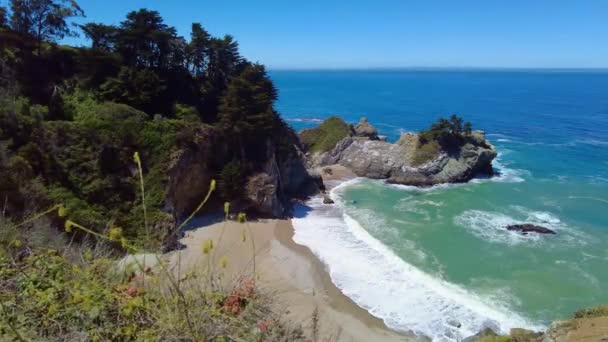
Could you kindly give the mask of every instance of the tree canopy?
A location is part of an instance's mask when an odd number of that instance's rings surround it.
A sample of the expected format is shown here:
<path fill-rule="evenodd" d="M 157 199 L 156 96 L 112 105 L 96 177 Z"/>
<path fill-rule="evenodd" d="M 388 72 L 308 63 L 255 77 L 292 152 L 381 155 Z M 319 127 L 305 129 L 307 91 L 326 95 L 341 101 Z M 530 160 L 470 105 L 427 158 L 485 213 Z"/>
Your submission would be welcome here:
<path fill-rule="evenodd" d="M 70 19 L 84 14 L 75 2 L 59 0 L 11 0 L 10 5 L 0 17 L 0 91 L 0 198 L 9 198 L 8 213 L 21 213 L 33 206 L 40 207 L 61 198 L 82 222 L 100 227 L 102 213 L 110 213 L 114 219 L 130 227 L 137 216 L 132 203 L 137 200 L 128 165 L 134 150 L 139 151 L 147 162 L 144 166 L 150 175 L 149 206 L 159 219 L 163 217 L 163 195 L 167 166 L 173 151 L 195 145 L 196 130 L 210 129 L 221 143 L 223 156 L 207 167 L 217 176 L 224 199 L 231 200 L 240 198 L 246 178 L 261 170 L 270 156 L 286 156 L 293 152 L 296 137 L 274 109 L 277 92 L 263 66 L 248 61 L 240 55 L 238 43 L 232 36 L 213 37 L 200 23 L 192 23 L 190 37 L 184 38 L 155 11 L 144 9 L 129 12 L 117 26 L 94 22 L 76 26 L 90 43 L 88 47 L 63 46 L 56 43 L 63 37 L 72 34 Z"/>

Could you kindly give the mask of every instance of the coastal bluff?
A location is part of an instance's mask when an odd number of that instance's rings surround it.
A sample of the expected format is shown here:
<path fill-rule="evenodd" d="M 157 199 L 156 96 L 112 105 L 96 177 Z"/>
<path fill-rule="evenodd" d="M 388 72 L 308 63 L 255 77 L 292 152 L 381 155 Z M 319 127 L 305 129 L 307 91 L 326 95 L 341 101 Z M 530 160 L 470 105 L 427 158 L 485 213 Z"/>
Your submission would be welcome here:
<path fill-rule="evenodd" d="M 385 137 L 377 136 L 377 131 L 364 117 L 355 127 L 336 117 L 331 117 L 316 128 L 301 131 L 299 135 L 303 145 L 307 148 L 309 161 L 313 167 L 339 164 L 349 169 L 358 176 L 376 179 L 385 179 L 389 183 L 416 186 L 430 186 L 443 183 L 459 183 L 466 182 L 477 176 L 493 176 L 492 162 L 497 156 L 496 149 L 486 140 L 483 132 L 479 131 L 451 130 L 449 122 L 435 125 L 426 132 L 402 134 L 399 140 L 394 143 L 387 142 Z M 462 122 L 457 122 L 455 126 L 462 126 Z"/>

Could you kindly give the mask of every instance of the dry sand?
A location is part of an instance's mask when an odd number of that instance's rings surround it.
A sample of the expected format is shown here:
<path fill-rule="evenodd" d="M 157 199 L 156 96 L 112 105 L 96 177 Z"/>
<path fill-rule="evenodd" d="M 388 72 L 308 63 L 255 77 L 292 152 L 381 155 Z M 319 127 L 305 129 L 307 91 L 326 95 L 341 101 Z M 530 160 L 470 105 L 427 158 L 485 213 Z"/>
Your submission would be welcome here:
<path fill-rule="evenodd" d="M 278 312 L 284 312 L 285 319 L 301 324 L 307 337 L 313 340 L 313 312 L 318 311 L 317 337 L 319 341 L 413 341 L 413 337 L 395 332 L 387 328 L 383 322 L 355 304 L 338 289 L 333 284 L 324 266 L 311 252 L 307 247 L 296 244 L 292 238 L 294 232 L 290 220 L 262 220 L 245 224 L 241 224 L 231 221 L 219 223 L 187 232 L 182 241 L 187 247 L 179 253 L 175 252 L 171 255 L 171 265 L 177 265 L 177 257 L 181 258 L 181 275 L 196 270 L 205 270 L 209 267 L 214 268 L 224 275 L 223 284 L 234 284 L 239 277 L 252 278 L 255 254 L 255 272 L 258 284 L 261 290 L 270 294 Z M 212 253 L 206 255 L 201 251 L 206 240 L 213 240 L 214 246 Z M 223 257 L 225 261 L 225 269 L 221 267 Z"/>

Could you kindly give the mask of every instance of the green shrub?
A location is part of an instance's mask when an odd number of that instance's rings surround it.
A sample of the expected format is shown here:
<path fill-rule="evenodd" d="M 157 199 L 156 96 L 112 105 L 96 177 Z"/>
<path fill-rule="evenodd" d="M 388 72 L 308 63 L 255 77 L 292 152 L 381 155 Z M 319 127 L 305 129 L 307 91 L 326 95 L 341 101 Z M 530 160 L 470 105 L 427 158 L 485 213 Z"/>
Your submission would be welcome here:
<path fill-rule="evenodd" d="M 232 160 L 223 167 L 219 175 L 219 188 L 220 194 L 222 198 L 228 201 L 232 201 L 238 199 L 240 199 L 243 192 L 244 176 L 243 168 L 241 164 L 238 160 Z"/>
<path fill-rule="evenodd" d="M 428 142 L 424 144 L 418 143 L 414 152 L 412 162 L 412 166 L 418 166 L 423 164 L 434 159 L 440 154 L 441 148 L 438 142 L 433 140 Z"/>
<path fill-rule="evenodd" d="M 454 114 L 448 119 L 441 117 L 428 129 L 421 131 L 418 135 L 420 144 L 423 145 L 432 142 L 437 142 L 442 149 L 449 152 L 457 150 L 466 142 L 466 137 L 471 135 L 472 131 L 472 126 L 470 122 L 463 123 L 463 119 Z"/>
<path fill-rule="evenodd" d="M 324 121 L 322 124 L 315 128 L 301 131 L 300 134 L 301 140 L 308 149 L 313 152 L 320 152 L 320 153 L 329 151 L 334 148 L 337 143 L 344 138 L 352 135 L 353 127 L 340 118 L 335 116 L 332 116 Z"/>
<path fill-rule="evenodd" d="M 576 311 L 574 317 L 577 318 L 584 318 L 601 317 L 608 316 L 608 306 L 597 306 L 599 307 L 587 308 Z"/>

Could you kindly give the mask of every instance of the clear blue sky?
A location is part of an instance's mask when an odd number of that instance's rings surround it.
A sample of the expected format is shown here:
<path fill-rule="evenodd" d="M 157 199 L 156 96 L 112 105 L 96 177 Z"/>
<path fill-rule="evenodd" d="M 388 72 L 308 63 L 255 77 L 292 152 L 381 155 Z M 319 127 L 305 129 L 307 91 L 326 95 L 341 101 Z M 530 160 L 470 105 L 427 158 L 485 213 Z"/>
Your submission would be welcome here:
<path fill-rule="evenodd" d="M 493 67 L 608 68 L 608 0 L 366 0 L 202 0 L 78 0 L 88 17 L 80 22 L 91 21 L 118 24 L 128 11 L 144 7 L 159 11 L 168 24 L 176 27 L 180 35 L 188 37 L 191 22 L 199 22 L 214 35 L 233 34 L 239 43 L 244 56 L 273 68 L 367 68 L 390 67 Z M 85 44 L 84 38 L 65 40 L 70 43 Z"/>

